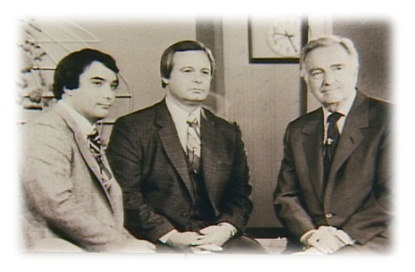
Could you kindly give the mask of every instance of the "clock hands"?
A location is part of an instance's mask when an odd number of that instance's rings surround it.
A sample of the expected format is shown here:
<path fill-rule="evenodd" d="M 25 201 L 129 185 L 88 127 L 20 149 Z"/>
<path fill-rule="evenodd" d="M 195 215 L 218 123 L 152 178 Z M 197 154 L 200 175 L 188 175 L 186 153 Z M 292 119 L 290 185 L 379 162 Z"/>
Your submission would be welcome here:
<path fill-rule="evenodd" d="M 292 40 L 291 38 L 295 35 L 290 35 L 286 32 L 285 31 L 286 35 L 287 39 L 288 38 L 296 53 L 298 52 L 298 50 Z"/>
<path fill-rule="evenodd" d="M 282 37 L 280 37 L 276 39 L 274 39 L 274 44 L 277 44 L 278 40 L 282 38 L 287 38 L 292 46 L 295 52 L 296 52 L 297 54 L 298 50 L 294 43 L 292 39 L 294 36 L 293 34 L 289 34 L 286 30 L 285 33 L 277 32 L 274 31 L 272 34 L 274 38 L 277 35 Z"/>

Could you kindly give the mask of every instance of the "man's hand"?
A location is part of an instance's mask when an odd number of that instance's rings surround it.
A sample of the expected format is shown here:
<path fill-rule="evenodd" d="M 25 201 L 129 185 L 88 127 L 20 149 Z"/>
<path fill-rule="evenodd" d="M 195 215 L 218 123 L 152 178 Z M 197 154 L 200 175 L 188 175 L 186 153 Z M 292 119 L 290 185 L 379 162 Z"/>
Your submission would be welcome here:
<path fill-rule="evenodd" d="M 166 243 L 171 246 L 176 247 L 182 248 L 191 246 L 192 245 L 197 242 L 200 237 L 202 237 L 201 235 L 195 232 L 180 232 L 176 231 L 170 235 Z"/>
<path fill-rule="evenodd" d="M 193 246 L 212 245 L 218 247 L 220 247 L 231 238 L 231 233 L 228 227 L 224 226 L 220 226 L 212 225 L 200 230 L 199 232 L 203 235 L 199 237 L 196 242 L 192 244 Z"/>
<path fill-rule="evenodd" d="M 305 242 L 306 246 L 312 247 L 325 254 L 331 254 L 337 251 L 346 245 L 335 235 L 337 230 L 336 228 L 329 226 L 320 226 L 317 230 L 313 232 Z"/>

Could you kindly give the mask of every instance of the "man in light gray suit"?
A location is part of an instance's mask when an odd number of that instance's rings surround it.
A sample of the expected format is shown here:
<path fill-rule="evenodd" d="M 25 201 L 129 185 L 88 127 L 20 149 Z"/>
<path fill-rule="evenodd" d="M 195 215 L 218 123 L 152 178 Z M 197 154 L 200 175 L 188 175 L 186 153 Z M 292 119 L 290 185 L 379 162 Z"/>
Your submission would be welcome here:
<path fill-rule="evenodd" d="M 24 230 L 25 248 L 30 251 L 95 251 L 118 252 L 154 252 L 154 246 L 149 242 L 135 238 L 123 227 L 123 207 L 121 190 L 113 175 L 101 146 L 100 138 L 95 123 L 108 115 L 108 111 L 115 99 L 115 90 L 118 85 L 118 69 L 112 57 L 99 51 L 91 49 L 84 49 L 67 55 L 58 65 L 55 72 L 53 90 L 55 96 L 59 101 L 55 107 L 23 126 L 23 150 L 20 170 L 23 189 L 24 204 L 22 226 Z"/>

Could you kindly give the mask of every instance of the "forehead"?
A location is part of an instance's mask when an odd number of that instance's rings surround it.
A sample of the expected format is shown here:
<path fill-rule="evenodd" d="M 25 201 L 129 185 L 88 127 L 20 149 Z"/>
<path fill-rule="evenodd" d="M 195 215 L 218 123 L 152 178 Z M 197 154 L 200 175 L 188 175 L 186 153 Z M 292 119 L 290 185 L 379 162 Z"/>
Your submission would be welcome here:
<path fill-rule="evenodd" d="M 210 68 L 210 63 L 209 59 L 207 55 L 204 51 L 200 50 L 192 50 L 190 51 L 186 51 L 176 52 L 173 56 L 173 67 L 196 66 L 206 68 Z"/>
<path fill-rule="evenodd" d="M 117 74 L 102 63 L 98 61 L 93 61 L 90 65 L 85 68 L 83 73 L 81 74 L 81 78 L 85 78 L 89 79 L 96 78 L 100 78 L 105 80 L 112 81 L 117 80 Z"/>
<path fill-rule="evenodd" d="M 325 47 L 320 47 L 313 50 L 308 53 L 305 59 L 305 64 L 308 69 L 315 68 L 321 66 L 327 66 L 343 64 L 348 64 L 354 59 L 346 50 L 343 46 L 338 44 Z"/>

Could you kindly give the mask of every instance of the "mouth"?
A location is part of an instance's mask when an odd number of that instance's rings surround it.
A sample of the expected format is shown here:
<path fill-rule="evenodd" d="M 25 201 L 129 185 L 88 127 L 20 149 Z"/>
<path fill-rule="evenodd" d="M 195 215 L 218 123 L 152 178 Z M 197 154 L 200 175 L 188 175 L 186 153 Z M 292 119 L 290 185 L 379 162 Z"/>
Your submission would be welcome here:
<path fill-rule="evenodd" d="M 98 103 L 97 105 L 105 109 L 109 109 L 111 106 L 111 104 Z"/>
<path fill-rule="evenodd" d="M 197 93 L 202 93 L 206 92 L 202 89 L 197 88 L 193 88 L 189 90 L 192 92 Z"/>

